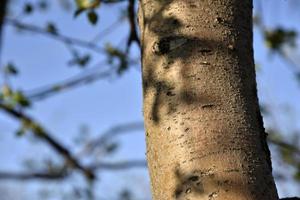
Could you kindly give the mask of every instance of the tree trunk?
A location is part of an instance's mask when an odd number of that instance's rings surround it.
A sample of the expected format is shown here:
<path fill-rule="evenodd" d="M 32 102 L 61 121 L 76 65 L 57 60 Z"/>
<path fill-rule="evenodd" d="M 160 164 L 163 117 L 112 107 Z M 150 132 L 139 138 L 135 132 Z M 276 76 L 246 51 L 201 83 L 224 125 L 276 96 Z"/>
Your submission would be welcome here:
<path fill-rule="evenodd" d="M 270 157 L 258 103 L 255 76 L 252 41 L 252 0 L 140 0 L 139 15 L 139 24 L 141 32 L 143 86 L 144 95 L 144 115 L 147 139 L 147 155 L 153 195 L 153 200 L 277 200 L 278 196 L 272 175 Z"/>

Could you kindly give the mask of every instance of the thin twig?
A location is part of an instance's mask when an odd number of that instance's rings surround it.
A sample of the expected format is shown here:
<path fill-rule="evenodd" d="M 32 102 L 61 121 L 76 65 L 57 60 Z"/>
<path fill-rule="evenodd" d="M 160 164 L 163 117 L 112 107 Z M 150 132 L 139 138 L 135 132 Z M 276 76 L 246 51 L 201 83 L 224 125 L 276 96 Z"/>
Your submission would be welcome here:
<path fill-rule="evenodd" d="M 62 170 L 57 170 L 57 172 L 49 172 L 45 171 L 37 172 L 6 172 L 4 171 L 0 172 L 0 180 L 33 180 L 40 179 L 49 181 L 52 180 L 62 180 L 66 178 L 72 174 L 67 172 L 64 167 Z M 131 161 L 112 162 L 108 163 L 106 162 L 102 162 L 91 164 L 88 168 L 94 171 L 99 170 L 113 171 L 118 170 L 126 170 L 136 168 L 141 168 L 146 169 L 147 167 L 147 162 L 144 160 L 129 160 Z"/>
<path fill-rule="evenodd" d="M 87 153 L 89 154 L 93 151 L 98 147 L 105 146 L 106 143 L 112 138 L 124 133 L 129 132 L 136 130 L 143 130 L 144 128 L 144 123 L 140 121 L 139 122 L 135 122 L 117 125 L 112 127 L 106 131 L 102 133 L 101 133 L 99 137 L 92 140 L 88 142 L 87 143 L 84 148 L 84 149 L 79 152 L 78 155 L 82 155 Z"/>
<path fill-rule="evenodd" d="M 92 83 L 92 82 L 100 80 L 111 77 L 112 74 L 117 70 L 116 68 L 111 66 L 110 68 L 105 70 L 100 71 L 96 71 L 102 68 L 101 65 L 105 65 L 105 63 L 103 62 L 99 62 L 94 66 L 88 69 L 80 74 L 59 82 L 44 86 L 39 87 L 25 92 L 26 97 L 31 100 L 35 101 L 42 100 L 53 95 L 66 90 L 74 88 L 74 87 L 86 84 Z M 131 66 L 135 66 L 136 64 L 134 60 L 133 60 L 128 63 L 133 65 Z"/>
<path fill-rule="evenodd" d="M 25 173 L 27 172 L 22 173 L 4 172 L 0 172 L 0 180 L 7 180 L 5 179 L 12 180 L 23 180 L 21 181 L 28 180 L 34 180 L 38 179 L 49 180 L 61 180 L 67 177 L 68 175 L 68 173 L 55 173 L 43 172 Z"/>
<path fill-rule="evenodd" d="M 277 139 L 272 137 L 268 137 L 268 141 L 271 143 L 280 147 L 283 148 L 290 150 L 292 152 L 300 155 L 300 149 L 293 145 L 283 141 Z"/>
<path fill-rule="evenodd" d="M 111 25 L 100 32 L 95 36 L 93 38 L 90 42 L 93 42 L 94 43 L 104 38 L 106 35 L 111 34 L 112 34 L 113 31 L 116 30 L 116 26 L 122 22 L 122 19 L 118 19 L 118 20 L 111 24 Z"/>
<path fill-rule="evenodd" d="M 98 53 L 100 52 L 104 52 L 106 51 L 102 48 L 94 44 L 94 43 L 67 36 L 63 35 L 59 33 L 54 33 L 50 32 L 45 29 L 31 24 L 27 24 L 15 19 L 5 18 L 5 24 L 13 26 L 20 29 L 36 33 L 47 36 L 62 42 L 69 45 L 75 45 L 92 50 Z"/>
<path fill-rule="evenodd" d="M 127 48 L 126 52 L 128 52 L 130 47 L 132 43 L 132 42 L 136 42 L 140 47 L 140 41 L 137 32 L 136 20 L 135 9 L 135 0 L 129 0 L 128 5 L 127 11 L 128 13 L 128 17 L 130 25 L 130 31 L 129 36 L 127 42 Z"/>
<path fill-rule="evenodd" d="M 144 160 L 135 160 L 133 161 L 127 161 L 111 163 L 100 162 L 95 164 L 90 165 L 90 169 L 97 170 L 123 170 L 135 168 L 147 168 L 147 162 Z"/>
<path fill-rule="evenodd" d="M 28 99 L 36 101 L 37 100 L 41 100 L 45 98 L 55 94 L 59 92 L 65 91 L 65 90 L 73 88 L 80 85 L 90 83 L 94 81 L 109 77 L 112 73 L 111 69 L 108 70 L 99 72 L 92 72 L 92 73 L 76 75 L 76 76 L 60 82 L 45 86 L 26 92 L 25 93 Z"/>
<path fill-rule="evenodd" d="M 26 124 L 27 124 L 28 131 L 29 130 L 35 134 L 35 136 L 44 141 L 63 157 L 67 163 L 67 165 L 79 170 L 84 174 L 87 178 L 92 180 L 96 178 L 96 177 L 92 170 L 83 166 L 71 153 L 71 152 L 58 141 L 51 136 L 41 125 L 36 122 L 30 117 L 26 115 L 26 114 L 0 102 L 0 108 L 8 114 Z"/>

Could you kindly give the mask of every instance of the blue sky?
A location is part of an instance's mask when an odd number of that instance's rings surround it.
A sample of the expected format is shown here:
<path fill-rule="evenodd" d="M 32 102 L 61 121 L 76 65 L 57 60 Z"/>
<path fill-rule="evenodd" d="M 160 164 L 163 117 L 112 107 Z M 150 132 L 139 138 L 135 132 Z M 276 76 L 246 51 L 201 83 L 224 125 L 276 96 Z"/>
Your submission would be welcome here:
<path fill-rule="evenodd" d="M 115 76 L 67 91 L 36 103 L 28 112 L 66 145 L 76 150 L 76 145 L 73 141 L 74 136 L 82 125 L 89 126 L 90 134 L 95 136 L 115 125 L 130 122 L 142 121 L 142 99 L 141 76 L 139 68 L 132 68 L 119 77 Z M 20 75 L 10 80 L 14 88 L 20 88 L 27 91 L 64 80 L 82 72 L 78 67 L 69 67 L 65 64 L 71 57 L 70 53 L 63 44 L 47 37 L 32 33 L 17 34 L 13 28 L 6 26 L 2 56 L 2 64 L 12 60 L 20 71 Z M 262 66 L 258 73 L 259 96 L 262 102 L 270 102 L 275 113 L 287 104 L 291 106 L 293 115 L 293 121 L 284 114 L 276 115 L 275 119 L 282 123 L 276 124 L 280 130 L 286 134 L 300 129 L 298 121 L 300 110 L 297 101 L 300 97 L 299 84 L 293 80 L 293 75 L 280 56 L 272 55 L 262 46 L 263 40 L 260 34 L 255 30 L 255 52 L 256 62 Z M 0 170 L 23 170 L 22 158 L 31 158 L 42 159 L 46 156 L 52 158 L 56 158 L 55 153 L 45 145 L 39 142 L 33 141 L 27 137 L 16 138 L 13 134 L 19 123 L 0 112 L 0 149 L 1 153 L 0 160 Z M 37 13 L 30 17 L 21 18 L 23 21 L 42 26 L 49 21 L 57 22 L 58 30 L 63 34 L 86 40 L 91 40 L 100 31 L 107 27 L 118 18 L 120 6 L 104 6 L 99 10 L 100 16 L 100 23 L 96 26 L 91 26 L 83 15 L 75 20 L 70 12 L 66 12 L 54 4 L 51 10 L 48 14 Z M 124 173 L 101 173 L 100 189 L 103 194 L 98 194 L 112 200 L 113 196 L 110 192 L 126 187 L 135 187 L 139 198 L 150 196 L 148 179 L 146 170 L 132 170 Z M 289 27 L 299 29 L 297 22 L 300 16 L 292 12 L 287 1 L 281 1 L 277 4 L 271 4 L 272 0 L 264 1 L 264 19 L 268 26 L 275 27 L 279 24 Z M 116 139 L 121 142 L 121 148 L 116 155 L 109 157 L 113 160 L 140 159 L 145 158 L 145 145 L 143 131 L 136 132 Z M 107 36 L 99 45 L 104 45 L 103 41 L 109 41 L 116 45 L 125 44 L 124 35 L 128 33 L 126 22 L 118 26 L 117 30 Z M 18 187 L 19 192 L 29 199 L 33 199 L 31 192 L 39 186 L 35 182 L 31 184 L 10 182 L 10 184 L 0 182 L 0 186 L 11 187 Z M 280 195 L 300 195 L 300 191 L 292 184 L 278 185 Z M 98 54 L 94 54 L 92 65 L 105 60 Z M 266 118 L 266 126 L 274 126 L 274 120 Z M 57 188 L 56 182 L 49 187 Z M 136 47 L 133 51 L 137 57 L 138 55 Z M 80 176 L 70 180 L 81 180 Z M 0 83 L 3 84 L 3 77 L 0 77 Z M 104 64 L 102 68 L 110 67 Z M 15 6 L 14 10 L 21 9 Z M 288 17 L 286 13 L 292 13 Z"/>

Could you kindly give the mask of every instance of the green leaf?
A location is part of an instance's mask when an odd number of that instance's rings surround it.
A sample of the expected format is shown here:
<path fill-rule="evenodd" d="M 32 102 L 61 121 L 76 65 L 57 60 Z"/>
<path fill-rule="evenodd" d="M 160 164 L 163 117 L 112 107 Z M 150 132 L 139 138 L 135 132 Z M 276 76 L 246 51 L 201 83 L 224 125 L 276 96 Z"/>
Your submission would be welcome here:
<path fill-rule="evenodd" d="M 120 76 L 127 68 L 128 70 L 128 62 L 126 53 L 121 51 L 121 50 L 114 47 L 109 44 L 107 44 L 105 49 L 108 56 L 108 62 L 109 64 L 113 64 L 115 59 L 118 60 L 118 67 L 117 72 Z"/>
<path fill-rule="evenodd" d="M 264 34 L 265 40 L 267 47 L 268 47 L 273 50 L 282 50 L 280 49 L 284 46 L 282 45 L 288 45 L 292 47 L 295 47 L 296 45 L 296 41 L 297 33 L 295 30 L 291 30 L 285 29 L 279 27 L 273 30 L 265 31 Z"/>
<path fill-rule="evenodd" d="M 46 28 L 47 32 L 54 34 L 57 34 L 58 32 L 58 31 L 56 27 L 53 23 L 51 23 L 51 22 L 47 24 Z"/>
<path fill-rule="evenodd" d="M 77 9 L 76 10 L 74 14 L 74 17 L 76 17 L 80 15 L 80 14 L 86 10 L 89 10 L 94 9 L 100 6 L 101 2 L 101 0 L 76 0 Z"/>
<path fill-rule="evenodd" d="M 97 21 L 98 21 L 98 17 L 97 13 L 93 10 L 91 11 L 89 11 L 87 15 L 89 21 L 92 25 L 96 25 Z"/>
<path fill-rule="evenodd" d="M 76 4 L 78 8 L 87 9 L 95 8 L 100 6 L 101 2 L 101 0 L 76 0 Z"/>
<path fill-rule="evenodd" d="M 105 149 L 107 153 L 112 153 L 116 151 L 118 149 L 119 145 L 116 143 L 112 143 L 108 145 L 107 145 Z"/>
<path fill-rule="evenodd" d="M 89 6 L 90 2 L 89 0 L 76 0 L 77 7 L 80 8 L 87 8 Z"/>
<path fill-rule="evenodd" d="M 34 9 L 32 5 L 33 4 L 27 3 L 24 5 L 23 12 L 26 14 L 31 14 L 32 13 Z"/>
<path fill-rule="evenodd" d="M 78 64 L 82 67 L 86 66 L 89 62 L 91 60 L 91 56 L 88 54 L 84 56 L 78 60 Z"/>
<path fill-rule="evenodd" d="M 18 73 L 18 71 L 15 65 L 11 63 L 9 63 L 5 66 L 4 70 L 6 74 L 13 75 L 17 75 Z"/>
<path fill-rule="evenodd" d="M 30 106 L 30 102 L 24 94 L 20 91 L 15 91 L 17 92 L 14 92 L 12 97 L 13 101 L 20 105 L 20 106 L 24 107 L 28 107 Z"/>
<path fill-rule="evenodd" d="M 291 165 L 294 165 L 298 162 L 295 160 L 295 156 L 292 150 L 293 149 L 284 148 L 280 148 L 280 151 L 282 160 Z"/>
<path fill-rule="evenodd" d="M 76 65 L 78 65 L 83 68 L 84 67 L 88 65 L 88 64 L 91 60 L 91 56 L 90 54 L 86 54 L 82 56 L 80 56 L 77 54 L 75 54 L 73 59 L 68 62 L 70 63 L 67 63 L 71 66 Z"/>
<path fill-rule="evenodd" d="M 2 94 L 4 98 L 10 97 L 13 93 L 11 89 L 8 85 L 3 85 L 1 89 L 1 94 Z"/>
<path fill-rule="evenodd" d="M 24 135 L 26 131 L 27 130 L 23 127 L 21 127 L 21 128 L 17 130 L 15 134 L 16 134 L 16 136 L 20 137 Z"/>
<path fill-rule="evenodd" d="M 85 12 L 85 9 L 81 8 L 79 9 L 77 9 L 74 14 L 74 18 L 75 18 L 80 15 L 84 10 Z"/>
<path fill-rule="evenodd" d="M 300 181 L 300 168 L 294 175 L 294 179 L 297 181 Z"/>

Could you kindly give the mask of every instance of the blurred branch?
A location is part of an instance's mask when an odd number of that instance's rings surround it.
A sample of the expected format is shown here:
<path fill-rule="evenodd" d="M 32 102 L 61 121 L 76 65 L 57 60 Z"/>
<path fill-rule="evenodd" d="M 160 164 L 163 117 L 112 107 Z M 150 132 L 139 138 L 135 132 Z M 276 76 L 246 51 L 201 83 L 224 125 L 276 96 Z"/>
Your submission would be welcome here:
<path fill-rule="evenodd" d="M 118 25 L 123 21 L 122 17 L 121 19 L 119 19 L 103 30 L 93 37 L 90 42 L 94 42 L 93 43 L 98 41 L 102 39 L 109 34 L 113 34 L 112 33 L 118 26 L 116 25 Z"/>
<path fill-rule="evenodd" d="M 26 92 L 26 95 L 29 99 L 34 100 L 41 100 L 64 90 L 64 91 L 80 85 L 90 83 L 97 80 L 105 78 L 111 75 L 112 71 L 110 68 L 109 70 L 98 72 L 93 72 L 86 74 L 86 73 L 78 75 L 75 76 L 64 81 L 41 87 L 28 92 Z"/>
<path fill-rule="evenodd" d="M 24 172 L 20 173 L 14 172 L 0 172 L 0 180 L 6 180 L 4 179 L 15 180 L 34 180 L 38 179 L 49 180 L 61 180 L 68 177 L 70 174 L 64 168 L 61 170 L 56 171 L 58 172 Z M 148 163 L 144 160 L 133 160 L 131 161 L 116 162 L 112 163 L 100 162 L 89 166 L 89 169 L 94 171 L 95 170 L 123 170 L 135 168 L 146 168 Z"/>
<path fill-rule="evenodd" d="M 101 62 L 97 64 L 93 67 L 89 68 L 89 70 L 82 73 L 78 75 L 76 75 L 63 81 L 52 84 L 46 86 L 42 86 L 38 88 L 25 92 L 27 98 L 31 100 L 43 100 L 43 99 L 63 91 L 74 88 L 74 87 L 82 85 L 87 84 L 109 77 L 115 72 L 118 70 L 113 67 L 110 67 L 109 69 L 101 71 L 96 71 L 99 70 L 99 66 L 106 64 Z M 135 65 L 135 61 L 131 59 L 129 64 Z"/>
<path fill-rule="evenodd" d="M 285 61 L 286 61 L 288 66 L 290 66 L 292 71 L 296 77 L 296 78 L 298 77 L 300 72 L 300 68 L 299 64 L 298 64 L 289 56 L 287 52 L 281 51 L 280 53 L 279 51 L 279 56 L 280 54 Z"/>
<path fill-rule="evenodd" d="M 117 3 L 127 1 L 125 0 L 98 0 L 104 3 Z"/>
<path fill-rule="evenodd" d="M 137 32 L 136 20 L 135 7 L 135 0 L 129 0 L 128 5 L 127 11 L 128 13 L 128 17 L 130 25 L 130 32 L 127 43 L 127 52 L 128 52 L 130 47 L 132 43 L 132 42 L 136 42 L 140 47 L 140 43 L 139 38 Z"/>
<path fill-rule="evenodd" d="M 273 144 L 279 146 L 279 147 L 287 149 L 292 152 L 300 155 L 300 149 L 297 147 L 293 145 L 283 141 L 277 138 L 273 137 L 268 137 L 268 141 Z"/>
<path fill-rule="evenodd" d="M 258 13 L 254 21 L 254 23 L 260 32 L 265 38 L 265 43 L 271 42 L 273 43 L 271 46 L 267 45 L 269 50 L 272 50 L 273 54 L 275 51 L 283 60 L 287 62 L 287 66 L 289 66 L 294 74 L 295 74 L 296 78 L 298 78 L 300 71 L 299 64 L 294 61 L 291 58 L 288 53 L 286 49 L 289 48 L 294 48 L 294 46 L 290 44 L 292 42 L 291 38 L 295 38 L 297 37 L 291 37 L 290 34 L 293 33 L 293 36 L 297 36 L 297 32 L 293 30 L 292 31 L 288 29 L 286 30 L 281 27 L 274 28 L 269 30 L 265 24 L 263 16 L 263 1 L 257 1 L 258 9 Z M 271 41 L 269 40 L 272 39 Z"/>
<path fill-rule="evenodd" d="M 91 42 L 86 41 L 70 37 L 60 34 L 57 32 L 54 33 L 49 31 L 45 29 L 34 25 L 28 24 L 21 22 L 20 21 L 15 19 L 5 18 L 5 24 L 7 24 L 13 26 L 22 30 L 24 30 L 36 33 L 53 38 L 66 44 L 67 45 L 75 45 L 92 50 L 98 53 L 100 52 L 104 52 L 104 49 L 98 46 Z"/>
<path fill-rule="evenodd" d="M 92 140 L 86 144 L 84 148 L 79 154 L 90 153 L 95 150 L 95 148 L 99 147 L 100 146 L 105 146 L 105 145 L 108 141 L 108 140 L 112 139 L 112 138 L 124 133 L 124 132 L 128 132 L 136 130 L 143 130 L 144 128 L 144 123 L 140 121 L 141 122 L 135 122 L 117 125 L 112 127 L 103 133 L 97 138 Z"/>
<path fill-rule="evenodd" d="M 89 169 L 81 165 L 79 161 L 74 157 L 72 155 L 69 150 L 65 147 L 58 141 L 51 136 L 48 132 L 46 132 L 44 128 L 28 116 L 22 112 L 18 111 L 11 107 L 0 102 L 0 108 L 8 114 L 26 124 L 28 129 L 29 130 L 33 132 L 35 136 L 44 141 L 55 150 L 66 160 L 67 164 L 68 165 L 81 171 L 87 178 L 91 180 L 95 178 L 95 174 Z"/>
<path fill-rule="evenodd" d="M 63 179 L 68 176 L 68 173 L 49 173 L 45 172 L 27 173 L 20 173 L 4 172 L 0 172 L 0 180 L 6 179 L 13 180 L 33 180 L 37 179 L 50 180 L 58 180 Z"/>
<path fill-rule="evenodd" d="M 102 133 L 100 137 L 94 141 L 93 142 L 94 145 L 101 145 L 108 141 L 110 139 L 117 136 L 118 135 L 122 133 L 131 131 L 136 130 L 143 130 L 144 128 L 144 123 L 141 121 L 137 121 L 139 122 L 134 122 L 130 123 L 122 124 L 114 126 L 107 130 L 106 132 Z"/>
<path fill-rule="evenodd" d="M 122 170 L 134 168 L 146 168 L 147 166 L 147 162 L 144 160 L 135 160 L 133 161 L 127 161 L 115 163 L 109 163 L 101 162 L 94 164 L 90 165 L 90 169 L 97 170 Z"/>

